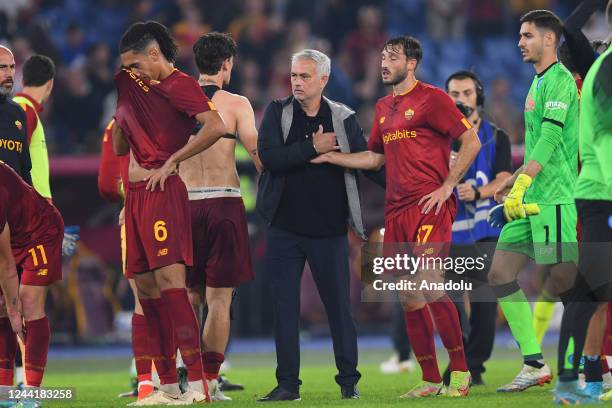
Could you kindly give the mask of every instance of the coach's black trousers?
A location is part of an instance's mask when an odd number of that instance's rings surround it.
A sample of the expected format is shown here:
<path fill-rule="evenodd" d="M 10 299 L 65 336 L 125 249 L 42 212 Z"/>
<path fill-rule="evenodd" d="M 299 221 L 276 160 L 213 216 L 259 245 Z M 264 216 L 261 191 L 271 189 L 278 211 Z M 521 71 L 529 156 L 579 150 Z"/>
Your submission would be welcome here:
<path fill-rule="evenodd" d="M 320 296 L 326 310 L 331 332 L 336 365 L 339 372 L 335 379 L 339 385 L 355 385 L 361 376 L 357 369 L 358 357 L 356 331 L 351 312 L 349 278 L 348 240 L 346 235 L 324 238 L 313 238 L 301 236 L 271 226 L 267 232 L 267 243 L 265 261 L 273 298 L 277 367 L 276 374 L 278 385 L 292 392 L 297 392 L 302 382 L 299 378 L 300 360 L 299 328 L 300 316 L 300 283 L 306 260 L 309 265 Z"/>

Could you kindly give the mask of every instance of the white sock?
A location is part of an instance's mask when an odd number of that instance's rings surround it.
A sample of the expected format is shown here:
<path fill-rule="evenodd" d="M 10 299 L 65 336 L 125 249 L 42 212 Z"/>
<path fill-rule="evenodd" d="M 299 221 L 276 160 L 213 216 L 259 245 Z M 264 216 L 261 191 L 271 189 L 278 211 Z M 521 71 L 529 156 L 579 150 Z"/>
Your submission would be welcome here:
<path fill-rule="evenodd" d="M 181 392 L 178 383 L 173 383 L 169 384 L 166 384 L 160 385 L 160 390 L 164 392 L 173 396 L 177 396 L 181 394 Z"/>
<path fill-rule="evenodd" d="M 197 381 L 192 381 L 188 382 L 189 388 L 190 389 L 194 391 L 200 392 L 200 393 L 204 394 L 204 388 L 202 379 Z"/>
<path fill-rule="evenodd" d="M 15 367 L 14 376 L 15 384 L 24 383 L 24 367 L 22 366 L 20 367 Z"/>

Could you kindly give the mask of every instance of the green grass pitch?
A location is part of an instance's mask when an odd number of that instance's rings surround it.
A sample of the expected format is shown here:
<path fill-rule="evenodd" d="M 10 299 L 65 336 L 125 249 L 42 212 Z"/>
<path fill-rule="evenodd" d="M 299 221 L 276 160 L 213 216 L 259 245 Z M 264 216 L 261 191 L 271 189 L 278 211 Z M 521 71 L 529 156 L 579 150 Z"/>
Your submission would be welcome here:
<path fill-rule="evenodd" d="M 421 377 L 419 370 L 409 374 L 383 375 L 378 372 L 378 363 L 390 355 L 387 350 L 360 352 L 360 369 L 362 376 L 359 386 L 362 398 L 357 401 L 340 401 L 339 389 L 333 379 L 336 372 L 331 352 L 302 352 L 302 376 L 301 402 L 274 403 L 273 406 L 298 405 L 304 407 L 334 406 L 343 407 L 354 406 L 360 408 L 399 404 L 432 408 L 436 407 L 507 407 L 518 408 L 548 406 L 552 405 L 551 385 L 532 388 L 522 393 L 502 394 L 494 392 L 497 386 L 511 381 L 521 368 L 520 354 L 515 350 L 496 350 L 492 359 L 488 364 L 484 379 L 487 385 L 473 388 L 467 398 L 460 399 L 437 397 L 418 400 L 401 400 L 397 398 Z M 44 401 L 43 407 L 121 407 L 134 400 L 126 398 L 119 399 L 116 395 L 129 389 L 129 361 L 125 359 L 97 359 L 77 361 L 50 361 L 44 383 L 45 387 L 70 387 L 75 389 L 76 397 L 71 401 Z M 218 403 L 235 407 L 262 407 L 256 400 L 271 390 L 275 384 L 274 376 L 275 358 L 273 354 L 234 354 L 229 357 L 233 367 L 228 374 L 229 380 L 246 385 L 244 391 L 227 393 L 234 401 Z M 444 350 L 438 350 L 441 368 L 445 367 Z M 554 358 L 554 350 L 550 349 L 544 352 L 549 359 Z"/>

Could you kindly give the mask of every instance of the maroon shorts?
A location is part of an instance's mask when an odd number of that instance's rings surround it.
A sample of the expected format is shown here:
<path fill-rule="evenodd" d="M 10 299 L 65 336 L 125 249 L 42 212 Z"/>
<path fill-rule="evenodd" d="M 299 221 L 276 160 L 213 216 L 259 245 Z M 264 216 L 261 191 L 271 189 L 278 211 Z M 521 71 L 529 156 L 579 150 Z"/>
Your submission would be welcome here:
<path fill-rule="evenodd" d="M 178 175 L 172 175 L 166 180 L 163 192 L 158 188 L 153 192 L 146 190 L 146 182 L 129 183 L 125 206 L 126 250 L 126 278 L 133 278 L 135 274 L 151 271 L 174 264 L 181 263 L 191 266 L 193 257 L 191 241 L 191 224 L 189 216 L 189 207 L 186 187 Z"/>
<path fill-rule="evenodd" d="M 448 254 L 449 246 L 452 239 L 452 226 L 455 214 L 455 206 L 453 201 L 447 200 L 440 210 L 439 214 L 435 215 L 435 209 L 430 210 L 429 214 L 421 214 L 422 206 L 415 205 L 407 207 L 405 210 L 391 217 L 385 218 L 385 224 L 384 243 L 407 243 L 419 245 L 428 244 L 429 251 L 424 252 L 430 255 L 445 256 Z"/>
<path fill-rule="evenodd" d="M 187 284 L 189 288 L 199 285 L 216 288 L 233 288 L 254 279 L 254 274 L 252 268 L 245 208 L 242 199 L 238 197 L 221 197 L 190 201 L 193 234 L 194 266 L 188 269 L 187 276 Z"/>
<path fill-rule="evenodd" d="M 63 219 L 57 209 L 54 208 L 44 217 L 47 221 L 46 225 L 40 229 L 41 233 L 35 233 L 32 238 L 29 245 L 23 248 L 13 248 L 13 254 L 17 267 L 22 269 L 20 280 L 21 284 L 36 286 L 47 286 L 54 282 L 62 279 L 62 248 L 64 229 Z"/>

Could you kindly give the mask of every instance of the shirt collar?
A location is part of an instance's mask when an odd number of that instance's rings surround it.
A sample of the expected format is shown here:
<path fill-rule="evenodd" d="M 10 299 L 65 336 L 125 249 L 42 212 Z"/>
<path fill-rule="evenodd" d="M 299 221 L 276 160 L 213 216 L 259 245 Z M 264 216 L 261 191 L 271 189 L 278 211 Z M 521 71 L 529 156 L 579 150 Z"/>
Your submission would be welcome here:
<path fill-rule="evenodd" d="M 406 91 L 402 93 L 398 94 L 397 95 L 394 90 L 393 95 L 395 97 L 402 96 L 406 95 L 413 91 L 417 86 L 419 84 L 419 80 L 416 80 L 415 84 L 412 87 Z"/>
<path fill-rule="evenodd" d="M 537 75 L 538 78 L 541 78 L 547 71 L 558 63 L 558 61 L 556 61 L 554 62 L 541 72 L 538 74 Z"/>
<path fill-rule="evenodd" d="M 322 98 L 321 97 L 321 101 L 319 110 L 315 116 L 316 117 L 326 117 L 331 116 L 331 110 L 329 106 L 326 101 Z M 294 113 L 297 112 L 302 112 L 306 117 L 306 115 L 298 101 L 294 98 L 293 101 L 293 109 Z"/>
<path fill-rule="evenodd" d="M 43 106 L 27 94 L 25 93 L 20 92 L 15 95 L 16 96 L 18 96 L 23 97 L 32 103 L 33 106 L 36 112 L 39 113 L 43 111 Z"/>

